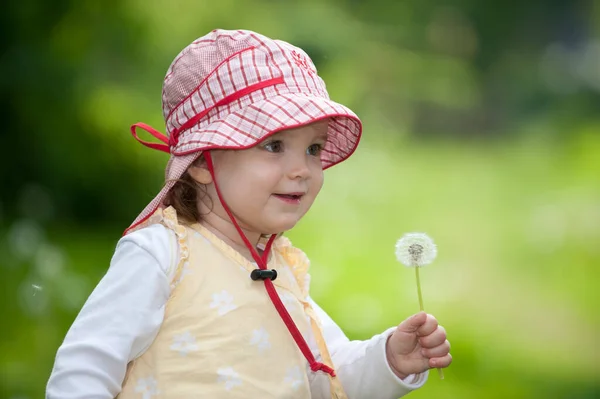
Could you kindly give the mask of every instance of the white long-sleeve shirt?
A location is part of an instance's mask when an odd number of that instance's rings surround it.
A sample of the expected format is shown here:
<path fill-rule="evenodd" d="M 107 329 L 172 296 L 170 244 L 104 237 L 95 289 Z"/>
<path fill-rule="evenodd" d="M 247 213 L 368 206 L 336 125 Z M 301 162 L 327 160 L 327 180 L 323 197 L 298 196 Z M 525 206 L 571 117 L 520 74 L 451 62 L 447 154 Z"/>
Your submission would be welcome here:
<path fill-rule="evenodd" d="M 170 295 L 170 281 L 179 257 L 174 232 L 159 224 L 130 233 L 119 241 L 108 271 L 91 294 L 70 329 L 57 353 L 54 367 L 47 386 L 46 399 L 113 399 L 120 391 L 128 363 L 141 355 L 150 347 L 163 322 L 165 307 Z M 332 319 L 315 303 L 310 301 L 323 325 L 323 335 L 330 352 L 337 373 L 349 398 L 369 398 L 396 399 L 423 385 L 427 378 L 427 373 L 412 375 L 401 381 L 393 372 L 386 359 L 385 349 L 387 338 L 394 331 L 394 327 L 365 341 L 350 341 Z M 308 370 L 312 398 L 329 398 L 329 384 L 327 378 L 321 378 Z M 313 337 L 305 337 L 316 357 L 319 352 Z"/>

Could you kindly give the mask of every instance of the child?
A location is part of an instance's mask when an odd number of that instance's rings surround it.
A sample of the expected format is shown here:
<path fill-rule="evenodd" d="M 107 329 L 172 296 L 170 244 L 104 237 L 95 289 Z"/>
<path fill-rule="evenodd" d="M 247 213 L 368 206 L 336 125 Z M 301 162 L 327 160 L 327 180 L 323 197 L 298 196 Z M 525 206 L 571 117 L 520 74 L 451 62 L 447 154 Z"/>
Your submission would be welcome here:
<path fill-rule="evenodd" d="M 309 209 L 323 184 L 323 170 L 348 158 L 357 147 L 362 129 L 360 121 L 351 110 L 330 100 L 324 85 L 309 57 L 300 48 L 248 31 L 215 30 L 186 47 L 173 62 L 164 81 L 162 100 L 168 138 L 142 122 L 132 126 L 132 135 L 146 146 L 170 153 L 164 188 L 129 227 L 118 244 L 108 272 L 86 302 L 59 350 L 47 388 L 47 398 L 141 398 L 397 398 L 425 384 L 428 368 L 449 366 L 451 359 L 444 330 L 433 317 L 421 312 L 367 341 L 349 341 L 337 325 L 309 296 L 309 260 L 281 234 L 294 226 Z M 136 127 L 147 131 L 163 143 L 142 142 L 137 136 Z"/>

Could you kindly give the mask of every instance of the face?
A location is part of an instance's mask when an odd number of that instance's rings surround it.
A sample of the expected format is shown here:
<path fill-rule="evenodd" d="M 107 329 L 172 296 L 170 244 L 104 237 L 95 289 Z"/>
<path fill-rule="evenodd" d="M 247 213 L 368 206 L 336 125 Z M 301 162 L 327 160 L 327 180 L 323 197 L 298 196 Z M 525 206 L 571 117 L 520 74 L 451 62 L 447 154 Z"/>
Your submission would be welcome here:
<path fill-rule="evenodd" d="M 244 150 L 211 150 L 217 183 L 225 201 L 236 218 L 242 229 L 259 234 L 277 234 L 290 229 L 302 218 L 312 205 L 323 184 L 323 173 L 320 156 L 327 139 L 327 120 L 296 128 L 283 131 L 271 136 L 252 148 Z M 188 169 L 189 174 L 200 183 L 206 186 L 207 194 L 199 205 L 209 224 L 214 217 L 228 221 L 229 219 L 219 200 L 205 164 L 201 164 Z"/>

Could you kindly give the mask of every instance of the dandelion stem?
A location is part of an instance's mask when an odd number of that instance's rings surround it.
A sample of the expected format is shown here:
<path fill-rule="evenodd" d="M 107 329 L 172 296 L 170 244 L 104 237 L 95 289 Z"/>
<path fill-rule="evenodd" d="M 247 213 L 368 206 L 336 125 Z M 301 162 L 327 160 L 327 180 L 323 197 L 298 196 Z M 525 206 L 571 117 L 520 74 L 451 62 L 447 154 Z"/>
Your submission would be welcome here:
<path fill-rule="evenodd" d="M 424 311 L 424 308 L 422 296 L 420 281 L 419 272 L 419 266 L 415 267 L 416 277 L 417 288 L 420 311 Z"/>
<path fill-rule="evenodd" d="M 418 266 L 415 267 L 416 279 L 418 296 L 420 311 L 424 311 L 424 307 L 423 303 L 421 287 L 420 283 L 419 268 Z M 440 379 L 444 379 L 443 369 L 441 368 L 437 368 L 439 377 Z"/>
<path fill-rule="evenodd" d="M 442 368 L 437 368 L 438 372 L 439 378 L 443 380 L 444 379 L 444 375 L 443 370 Z"/>

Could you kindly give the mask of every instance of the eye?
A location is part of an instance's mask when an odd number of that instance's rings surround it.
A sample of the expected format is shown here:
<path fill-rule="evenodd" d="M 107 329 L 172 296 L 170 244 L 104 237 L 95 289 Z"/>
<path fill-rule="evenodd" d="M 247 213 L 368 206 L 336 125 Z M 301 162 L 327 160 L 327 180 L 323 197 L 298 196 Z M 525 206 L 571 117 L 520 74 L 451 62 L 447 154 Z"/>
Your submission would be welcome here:
<path fill-rule="evenodd" d="M 323 145 L 321 144 L 313 144 L 307 148 L 307 154 L 313 156 L 319 156 L 323 148 Z"/>
<path fill-rule="evenodd" d="M 283 142 L 280 140 L 275 140 L 268 142 L 263 145 L 263 148 L 269 152 L 275 153 L 282 152 L 283 150 Z"/>

